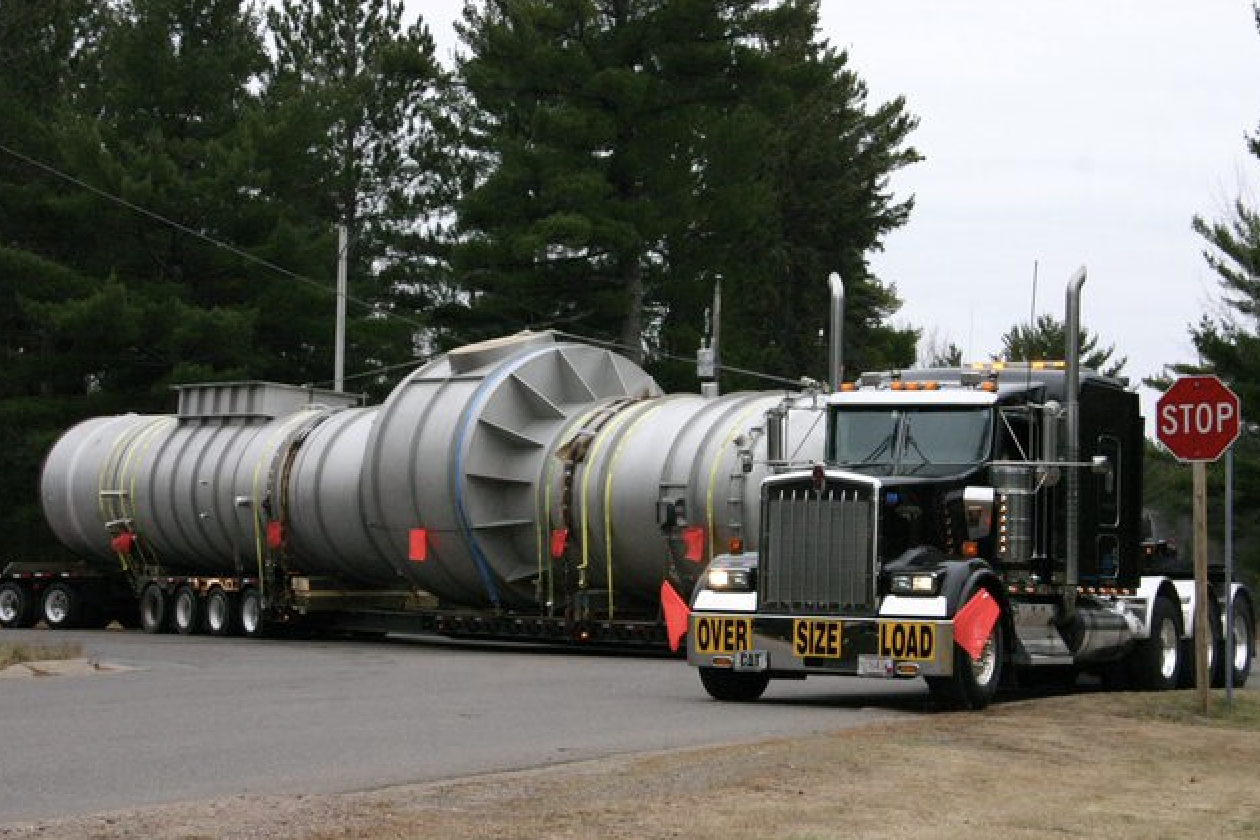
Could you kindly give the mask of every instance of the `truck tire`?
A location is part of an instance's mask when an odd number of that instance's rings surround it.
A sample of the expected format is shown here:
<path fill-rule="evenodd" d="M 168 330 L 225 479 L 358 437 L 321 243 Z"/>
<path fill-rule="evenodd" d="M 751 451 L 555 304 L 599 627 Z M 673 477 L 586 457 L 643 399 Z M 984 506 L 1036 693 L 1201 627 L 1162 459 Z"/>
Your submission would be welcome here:
<path fill-rule="evenodd" d="M 169 621 L 168 599 L 165 593 L 157 583 L 150 583 L 143 590 L 140 597 L 139 608 L 141 625 L 144 631 L 149 634 L 160 634 L 168 631 Z"/>
<path fill-rule="evenodd" d="M 1176 689 L 1182 668 L 1180 607 L 1165 596 L 1157 596 L 1153 602 L 1150 625 L 1150 637 L 1139 642 L 1127 659 L 1129 681 L 1132 686 L 1140 690 L 1157 691 Z"/>
<path fill-rule="evenodd" d="M 258 638 L 265 635 L 265 624 L 261 594 L 257 588 L 249 588 L 243 592 L 240 601 L 240 625 L 242 634 L 247 637 Z"/>
<path fill-rule="evenodd" d="M 974 660 L 967 652 L 955 644 L 953 673 L 949 676 L 926 678 L 930 693 L 937 706 L 942 710 L 980 710 L 986 708 L 994 698 L 1001 680 L 1003 664 L 1006 653 L 1003 620 L 999 617 L 979 656 Z"/>
<path fill-rule="evenodd" d="M 35 600 L 29 589 L 13 581 L 7 581 L 0 585 L 0 627 L 9 628 L 26 628 L 34 626 L 37 622 L 39 617 L 35 608 Z"/>
<path fill-rule="evenodd" d="M 240 617 L 238 604 L 234 596 L 221 587 L 216 586 L 210 592 L 206 600 L 205 621 L 208 632 L 213 636 L 230 636 L 236 634 Z"/>
<path fill-rule="evenodd" d="M 176 591 L 171 603 L 171 620 L 175 631 L 181 635 L 191 635 L 197 633 L 201 624 L 201 603 L 199 597 L 192 587 L 183 584 Z"/>
<path fill-rule="evenodd" d="M 748 703 L 756 701 L 763 695 L 769 683 L 770 678 L 768 674 L 760 672 L 737 672 L 726 669 L 700 667 L 699 672 L 702 685 L 712 698 L 719 701 Z"/>
<path fill-rule="evenodd" d="M 1210 686 L 1224 686 L 1224 671 L 1222 638 L 1223 633 L 1220 610 L 1214 598 L 1209 598 L 1208 623 L 1210 638 L 1208 645 L 1208 678 Z M 1197 644 L 1193 633 L 1182 641 L 1181 664 L 1177 687 L 1185 689 L 1196 687 L 1197 663 L 1196 656 Z"/>
<path fill-rule="evenodd" d="M 52 583 L 45 591 L 41 599 L 41 608 L 42 618 L 50 629 L 66 629 L 78 627 L 84 613 L 83 598 L 76 588 L 64 582 Z"/>
<path fill-rule="evenodd" d="M 1233 686 L 1240 688 L 1246 685 L 1255 653 L 1255 619 L 1248 602 L 1241 599 L 1234 599 L 1233 636 L 1231 642 L 1225 646 L 1225 654 L 1222 658 L 1233 670 Z"/>

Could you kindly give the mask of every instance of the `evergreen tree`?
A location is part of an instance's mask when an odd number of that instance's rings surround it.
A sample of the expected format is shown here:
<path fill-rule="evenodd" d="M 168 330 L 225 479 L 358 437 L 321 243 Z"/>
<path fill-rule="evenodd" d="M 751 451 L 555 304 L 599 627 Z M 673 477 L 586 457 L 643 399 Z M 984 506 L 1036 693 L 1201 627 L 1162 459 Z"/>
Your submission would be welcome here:
<path fill-rule="evenodd" d="M 301 254 L 302 270 L 332 285 L 336 250 L 335 228 L 343 224 L 349 233 L 350 325 L 349 369 L 361 371 L 414 358 L 417 327 L 442 295 L 448 277 L 445 221 L 459 188 L 454 169 L 455 108 L 449 80 L 436 61 L 434 42 L 422 20 L 405 29 L 401 19 L 403 4 L 389 0 L 286 0 L 268 13 L 277 56 L 267 93 L 266 147 L 272 179 L 267 189 L 289 226 L 307 239 Z M 313 305 L 309 318 L 327 324 L 323 332 L 332 337 L 333 298 Z M 313 322 L 307 332 L 319 335 Z"/>
<path fill-rule="evenodd" d="M 786 375 L 824 374 L 826 354 L 816 336 L 825 319 L 827 274 L 837 269 L 847 276 L 851 356 L 913 358 L 914 333 L 895 335 L 878 325 L 897 304 L 893 293 L 869 277 L 863 257 L 885 231 L 902 223 L 909 208 L 888 199 L 885 175 L 915 158 L 900 146 L 913 124 L 896 101 L 868 115 L 860 82 L 846 67 L 844 56 L 816 41 L 818 3 L 686 0 L 490 0 L 467 3 L 460 32 L 472 53 L 460 68 L 481 118 L 473 139 L 486 169 L 460 206 L 463 242 L 455 257 L 470 298 L 468 337 L 527 327 L 557 327 L 613 340 L 634 357 L 649 351 L 694 354 L 715 280 L 724 279 L 723 354 L 727 361 Z M 686 374 L 662 367 L 667 387 Z"/>
<path fill-rule="evenodd" d="M 1052 315 L 1041 314 L 1031 326 L 1022 324 L 1011 327 L 1002 338 L 1002 349 L 995 359 L 1011 362 L 1066 359 L 1066 325 Z M 1082 327 L 1078 339 L 1078 345 L 1082 366 L 1096 370 L 1108 376 L 1121 376 L 1128 357 L 1114 359 L 1115 345 L 1099 348 L 1099 336 Z"/>

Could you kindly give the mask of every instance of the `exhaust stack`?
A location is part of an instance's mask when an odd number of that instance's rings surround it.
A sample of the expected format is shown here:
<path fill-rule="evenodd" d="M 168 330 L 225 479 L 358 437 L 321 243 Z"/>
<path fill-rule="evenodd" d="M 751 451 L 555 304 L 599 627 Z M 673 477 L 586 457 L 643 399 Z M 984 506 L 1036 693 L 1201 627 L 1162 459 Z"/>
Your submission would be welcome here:
<path fill-rule="evenodd" d="M 830 352 L 828 377 L 830 387 L 834 390 L 838 389 L 843 379 L 843 331 L 844 309 L 844 284 L 839 274 L 834 272 L 829 275 L 829 285 L 831 298 Z"/>
<path fill-rule="evenodd" d="M 1073 466 L 1067 469 L 1066 551 L 1065 586 L 1071 587 L 1077 586 L 1079 571 L 1080 511 L 1080 453 L 1079 390 L 1080 368 L 1080 302 L 1082 288 L 1086 280 L 1086 268 L 1080 267 L 1069 282 L 1066 293 L 1065 333 L 1066 349 L 1066 389 L 1065 400 L 1066 422 L 1066 461 Z M 1070 593 L 1068 603 L 1072 603 Z"/>

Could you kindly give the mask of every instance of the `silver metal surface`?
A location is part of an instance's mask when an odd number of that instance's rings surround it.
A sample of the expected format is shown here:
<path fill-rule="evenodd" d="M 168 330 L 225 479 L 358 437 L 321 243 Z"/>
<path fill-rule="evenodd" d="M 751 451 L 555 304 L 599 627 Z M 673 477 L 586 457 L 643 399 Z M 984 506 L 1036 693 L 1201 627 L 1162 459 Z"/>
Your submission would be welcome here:
<path fill-rule="evenodd" d="M 561 588 L 583 590 L 612 612 L 624 602 L 655 603 L 661 582 L 673 568 L 685 587 L 734 536 L 754 548 L 758 537 L 759 483 L 769 472 L 765 415 L 785 403 L 782 394 L 661 395 L 656 383 L 633 363 L 604 349 L 557 342 L 551 334 L 523 334 L 454 350 L 413 372 L 379 407 L 357 408 L 349 396 L 253 382 L 181 388 L 179 415 L 93 418 L 68 431 L 49 454 L 40 486 L 46 516 L 58 538 L 75 552 L 116 568 L 119 561 L 109 540 L 122 529 L 138 535 L 136 560 L 181 574 L 254 575 L 275 561 L 296 574 L 332 576 L 370 587 L 410 587 L 462 606 L 535 606 L 553 604 Z M 782 435 L 787 458 L 821 460 L 824 423 L 811 397 L 787 399 Z M 661 501 L 677 507 L 684 519 L 667 528 L 657 520 Z M 685 550 L 682 529 L 700 528 L 700 552 Z M 560 556 L 552 556 L 553 531 L 568 533 Z"/>

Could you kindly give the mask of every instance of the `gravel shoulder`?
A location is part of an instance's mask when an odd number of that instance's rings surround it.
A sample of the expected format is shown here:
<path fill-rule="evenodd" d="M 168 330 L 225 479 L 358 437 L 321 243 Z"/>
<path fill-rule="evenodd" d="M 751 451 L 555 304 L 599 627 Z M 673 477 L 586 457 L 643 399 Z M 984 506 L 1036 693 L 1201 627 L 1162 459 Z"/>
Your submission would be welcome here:
<path fill-rule="evenodd" d="M 241 797 L 150 807 L 70 819 L 0 825 L 0 838 L 209 840 L 361 838 L 367 840 L 509 838 L 792 838 L 1034 838 L 1056 833 L 1089 838 L 1252 838 L 1260 836 L 1260 811 L 1255 772 L 1260 760 L 1260 692 L 1237 692 L 1229 715 L 1217 694 L 1209 718 L 1197 716 L 1193 691 L 1163 694 L 1087 693 L 1004 702 L 981 714 L 942 714 L 806 738 L 764 740 L 728 746 L 627 755 L 539 769 L 331 796 Z"/>

